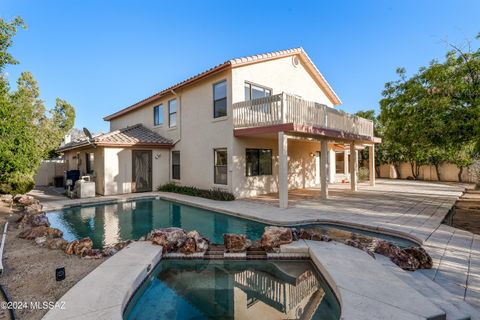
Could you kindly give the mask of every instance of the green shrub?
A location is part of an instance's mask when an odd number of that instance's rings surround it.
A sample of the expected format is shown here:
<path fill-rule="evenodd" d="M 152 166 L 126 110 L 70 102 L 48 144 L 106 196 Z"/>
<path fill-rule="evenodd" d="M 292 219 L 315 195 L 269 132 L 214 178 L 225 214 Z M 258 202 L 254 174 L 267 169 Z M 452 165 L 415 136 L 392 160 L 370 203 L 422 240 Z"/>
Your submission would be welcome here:
<path fill-rule="evenodd" d="M 360 167 L 358 171 L 358 178 L 359 182 L 363 182 L 369 180 L 369 172 L 368 168 L 362 167 Z"/>
<path fill-rule="evenodd" d="M 11 195 L 20 194 L 24 194 L 28 192 L 34 188 L 35 184 L 33 177 L 31 175 L 22 173 L 12 173 L 2 179 L 3 180 L 0 184 L 0 193 L 5 194 L 13 194 Z"/>
<path fill-rule="evenodd" d="M 180 186 L 173 183 L 168 183 L 157 188 L 158 191 L 175 193 L 187 195 L 191 196 L 195 196 L 209 199 L 223 201 L 231 201 L 236 199 L 233 194 L 227 191 L 221 189 L 215 188 L 207 190 L 205 189 L 201 189 L 191 186 Z"/>

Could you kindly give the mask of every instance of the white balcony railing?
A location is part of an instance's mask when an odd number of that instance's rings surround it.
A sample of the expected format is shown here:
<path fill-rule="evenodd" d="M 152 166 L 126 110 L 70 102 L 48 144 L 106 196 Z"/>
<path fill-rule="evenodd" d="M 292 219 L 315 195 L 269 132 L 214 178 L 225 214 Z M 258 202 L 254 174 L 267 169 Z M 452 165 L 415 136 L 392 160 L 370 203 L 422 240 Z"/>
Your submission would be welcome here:
<path fill-rule="evenodd" d="M 315 102 L 304 100 L 293 95 L 282 93 L 273 96 L 235 103 L 233 104 L 234 128 L 238 129 L 243 128 L 267 126 L 289 123 L 307 125 L 319 128 L 330 129 L 369 137 L 373 137 L 373 125 L 372 121 L 337 110 Z"/>

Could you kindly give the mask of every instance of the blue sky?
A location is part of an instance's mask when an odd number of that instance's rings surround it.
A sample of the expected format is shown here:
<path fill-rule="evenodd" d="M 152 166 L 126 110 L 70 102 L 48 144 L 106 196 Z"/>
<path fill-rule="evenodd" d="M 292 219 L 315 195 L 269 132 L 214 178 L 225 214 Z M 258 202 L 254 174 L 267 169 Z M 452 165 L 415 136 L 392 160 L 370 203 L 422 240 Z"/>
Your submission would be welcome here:
<path fill-rule="evenodd" d="M 460 45 L 468 39 L 473 39 L 480 30 L 478 15 L 480 11 L 480 1 L 421 1 L 417 0 L 379 1 L 187 1 L 64 1 L 0 0 L 0 16 L 6 20 L 20 14 L 30 27 L 18 33 L 11 51 L 21 64 L 6 68 L 13 85 L 22 71 L 31 71 L 39 83 L 42 97 L 48 107 L 53 106 L 56 97 L 61 97 L 75 106 L 77 112 L 76 127 L 89 127 L 93 132 L 108 131 L 108 123 L 103 121 L 103 117 L 146 97 L 166 87 L 231 58 L 301 46 L 303 47 L 343 101 L 342 109 L 349 112 L 374 108 L 378 110 L 378 102 L 385 82 L 396 79 L 395 68 L 403 66 L 411 73 L 434 58 L 442 58 L 447 49 L 446 40 Z"/>

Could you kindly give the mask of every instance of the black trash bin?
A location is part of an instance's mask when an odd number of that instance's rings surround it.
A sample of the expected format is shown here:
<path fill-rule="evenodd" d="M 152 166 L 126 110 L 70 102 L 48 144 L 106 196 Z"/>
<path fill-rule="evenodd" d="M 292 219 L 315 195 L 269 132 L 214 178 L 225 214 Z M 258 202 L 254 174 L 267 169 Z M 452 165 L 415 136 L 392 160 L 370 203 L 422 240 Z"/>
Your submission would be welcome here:
<path fill-rule="evenodd" d="M 64 177 L 62 176 L 58 176 L 54 177 L 54 186 L 57 187 L 63 187 L 64 185 Z"/>

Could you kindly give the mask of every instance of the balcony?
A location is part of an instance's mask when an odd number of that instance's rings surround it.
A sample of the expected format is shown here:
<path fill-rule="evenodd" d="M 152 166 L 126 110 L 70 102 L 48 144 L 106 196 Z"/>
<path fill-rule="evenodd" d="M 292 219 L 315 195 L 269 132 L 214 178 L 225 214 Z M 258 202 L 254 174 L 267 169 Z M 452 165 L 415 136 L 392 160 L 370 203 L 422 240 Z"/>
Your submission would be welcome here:
<path fill-rule="evenodd" d="M 314 133 L 340 139 L 352 140 L 373 141 L 373 122 L 315 102 L 307 101 L 290 94 L 282 93 L 273 96 L 235 103 L 233 105 L 233 117 L 234 127 L 236 135 L 241 135 L 247 132 L 267 132 L 267 128 L 274 130 L 277 128 L 283 128 L 279 131 L 298 131 L 306 133 Z M 251 130 L 248 129 L 261 129 L 265 130 Z"/>

